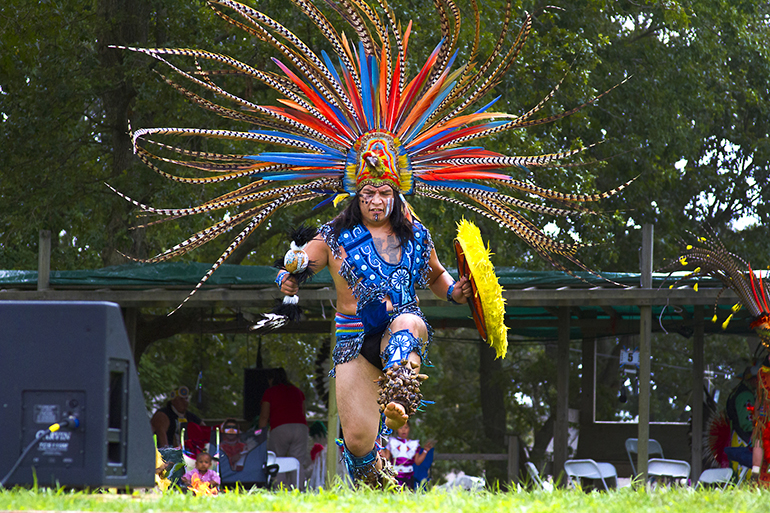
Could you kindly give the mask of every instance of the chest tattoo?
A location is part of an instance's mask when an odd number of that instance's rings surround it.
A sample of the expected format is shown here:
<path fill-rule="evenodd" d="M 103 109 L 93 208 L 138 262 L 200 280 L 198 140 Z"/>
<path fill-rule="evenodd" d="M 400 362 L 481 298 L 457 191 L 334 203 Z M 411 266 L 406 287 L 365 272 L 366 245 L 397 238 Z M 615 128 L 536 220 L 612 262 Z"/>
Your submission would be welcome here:
<path fill-rule="evenodd" d="M 400 261 L 400 247 L 398 238 L 395 235 L 391 234 L 384 237 L 373 237 L 372 240 L 380 256 L 387 262 L 394 265 Z"/>

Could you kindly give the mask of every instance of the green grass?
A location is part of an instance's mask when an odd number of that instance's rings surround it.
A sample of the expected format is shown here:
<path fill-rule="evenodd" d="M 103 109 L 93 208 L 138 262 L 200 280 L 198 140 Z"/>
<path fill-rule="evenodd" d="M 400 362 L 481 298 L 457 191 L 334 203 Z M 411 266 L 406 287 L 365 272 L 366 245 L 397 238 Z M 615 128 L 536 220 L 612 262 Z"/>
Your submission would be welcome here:
<path fill-rule="evenodd" d="M 655 511 L 691 513 L 754 512 L 767 511 L 770 503 L 770 491 L 742 487 L 721 492 L 716 490 L 666 489 L 649 491 L 626 488 L 615 491 L 586 493 L 574 490 L 559 490 L 555 492 L 476 492 L 432 490 L 421 494 L 381 492 L 369 490 L 352 491 L 340 485 L 315 493 L 251 491 L 231 492 L 214 497 L 198 498 L 188 494 L 170 492 L 162 495 L 154 492 L 115 493 L 91 493 L 41 489 L 37 490 L 14 489 L 0 491 L 0 510 L 135 512 L 163 512 L 194 511 L 217 512 L 243 511 L 256 512 L 370 512 L 374 513 L 391 512 L 417 513 L 423 512 L 470 513 L 494 512 L 541 513 L 588 511 L 625 513 L 631 511 Z"/>

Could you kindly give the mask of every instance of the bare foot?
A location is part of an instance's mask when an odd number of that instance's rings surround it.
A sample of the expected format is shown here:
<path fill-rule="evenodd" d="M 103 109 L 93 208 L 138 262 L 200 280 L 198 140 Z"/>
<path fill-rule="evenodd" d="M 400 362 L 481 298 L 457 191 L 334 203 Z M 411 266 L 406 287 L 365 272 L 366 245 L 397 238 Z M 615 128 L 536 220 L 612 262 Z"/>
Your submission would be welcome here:
<path fill-rule="evenodd" d="M 407 422 L 408 418 L 404 408 L 400 403 L 391 402 L 387 404 L 384 410 L 385 420 L 385 425 L 390 429 L 395 431 L 402 427 Z"/>

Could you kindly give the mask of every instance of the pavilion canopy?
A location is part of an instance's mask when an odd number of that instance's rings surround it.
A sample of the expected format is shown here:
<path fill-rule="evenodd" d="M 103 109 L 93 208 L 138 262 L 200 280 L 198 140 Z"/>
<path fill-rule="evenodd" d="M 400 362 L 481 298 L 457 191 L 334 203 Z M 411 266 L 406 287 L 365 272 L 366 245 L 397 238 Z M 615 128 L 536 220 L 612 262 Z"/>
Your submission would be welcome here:
<path fill-rule="evenodd" d="M 705 305 L 711 318 L 711 307 L 718 302 L 718 319 L 726 319 L 735 300 L 730 291 L 720 294 L 721 285 L 718 281 L 700 279 L 698 293 L 691 289 L 694 282 L 680 284 L 672 290 L 668 287 L 684 274 L 678 273 L 672 277 L 664 273 L 653 273 L 653 289 L 640 289 L 640 273 L 604 273 L 604 277 L 626 286 L 622 288 L 587 273 L 577 273 L 586 283 L 559 271 L 530 271 L 514 268 L 497 268 L 496 273 L 505 290 L 506 318 L 510 336 L 553 340 L 557 339 L 558 307 L 569 306 L 572 319 L 569 338 L 578 339 L 590 333 L 598 337 L 638 333 L 639 305 L 653 305 L 653 330 L 678 332 L 686 336 L 691 332 L 694 304 Z M 211 266 L 205 263 L 174 262 L 154 264 L 129 264 L 90 270 L 50 271 L 50 290 L 37 292 L 38 271 L 28 270 L 0 270 L 0 299 L 17 299 L 83 300 L 87 298 L 111 301 L 134 307 L 169 305 L 182 300 Z M 275 269 L 267 266 L 222 265 L 190 303 L 191 308 L 197 304 L 268 308 L 279 294 L 274 286 Z M 471 326 L 468 309 L 458 307 L 432 297 L 428 290 L 420 294 L 423 311 L 435 327 Z M 299 296 L 310 317 L 321 316 L 323 303 L 334 300 L 331 276 L 326 269 L 311 279 Z M 751 334 L 740 311 L 728 328 L 729 333 Z M 722 332 L 721 324 L 706 323 L 707 332 Z"/>

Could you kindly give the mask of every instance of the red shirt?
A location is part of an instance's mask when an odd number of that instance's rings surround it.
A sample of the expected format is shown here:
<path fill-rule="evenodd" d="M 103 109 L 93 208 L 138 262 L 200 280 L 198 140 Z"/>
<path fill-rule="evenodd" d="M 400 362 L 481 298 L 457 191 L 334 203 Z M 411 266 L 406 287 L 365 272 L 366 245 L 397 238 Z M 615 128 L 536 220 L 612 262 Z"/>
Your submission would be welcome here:
<path fill-rule="evenodd" d="M 300 389 L 293 385 L 279 384 L 268 388 L 263 395 L 262 401 L 270 404 L 270 416 L 269 420 L 270 428 L 273 429 L 281 425 L 294 423 L 307 424 L 303 410 L 303 404 L 305 397 L 303 393 Z"/>

